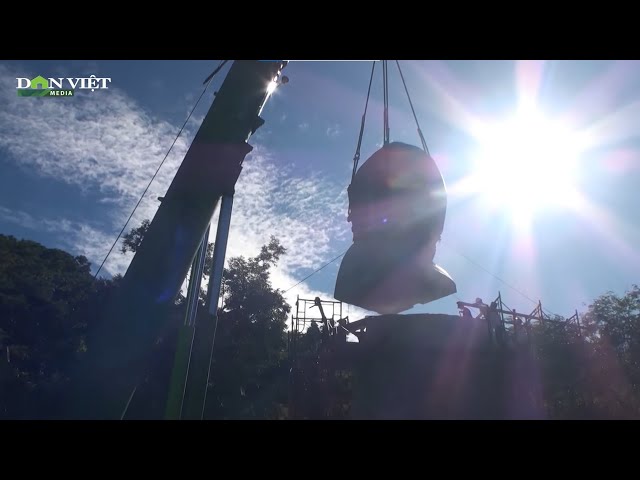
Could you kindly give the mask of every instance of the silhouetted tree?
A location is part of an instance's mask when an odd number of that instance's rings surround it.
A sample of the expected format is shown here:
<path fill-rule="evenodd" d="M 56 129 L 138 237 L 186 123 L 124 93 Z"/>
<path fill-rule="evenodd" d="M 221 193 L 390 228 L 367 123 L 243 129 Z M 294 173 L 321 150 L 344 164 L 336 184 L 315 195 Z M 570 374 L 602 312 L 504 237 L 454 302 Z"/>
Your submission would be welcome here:
<path fill-rule="evenodd" d="M 610 292 L 598 297 L 588 308 L 583 320 L 590 332 L 588 343 L 593 346 L 592 354 L 587 361 L 588 373 L 587 377 L 593 391 L 592 396 L 599 416 L 611 418 L 633 418 L 640 419 L 640 287 L 635 285 L 623 295 L 616 295 Z"/>
<path fill-rule="evenodd" d="M 219 318 L 213 354 L 212 373 L 206 411 L 207 418 L 281 418 L 287 393 L 288 369 L 286 361 L 286 321 L 290 308 L 280 291 L 273 288 L 270 282 L 270 270 L 286 252 L 275 237 L 271 237 L 270 243 L 262 247 L 260 253 L 255 257 L 247 259 L 242 256 L 231 258 L 224 272 L 224 292 L 223 305 L 219 312 Z"/>
<path fill-rule="evenodd" d="M 139 227 L 134 228 L 126 234 L 124 235 L 121 248 L 121 253 L 125 253 L 130 252 L 135 253 L 140 246 L 144 237 L 148 230 L 151 222 L 147 219 L 144 219 Z"/>
<path fill-rule="evenodd" d="M 270 273 L 286 251 L 273 236 L 256 257 L 230 257 L 223 279 L 223 301 L 216 335 L 205 418 L 291 418 L 288 406 L 291 399 L 295 400 L 295 418 L 348 418 L 351 399 L 351 376 L 348 368 L 334 361 L 333 352 L 322 340 L 322 328 L 315 324 L 298 337 L 294 389 L 290 389 L 290 364 L 287 355 L 286 321 L 290 310 L 281 291 L 272 287 Z M 117 289 L 122 277 L 93 279 L 87 259 L 29 241 L 0 234 L 0 418 L 48 418 L 54 416 L 72 366 L 82 361 L 87 348 L 86 337 L 97 322 L 106 321 L 102 315 Z M 548 418 L 621 418 L 640 419 L 640 287 L 635 286 L 623 295 L 608 293 L 595 299 L 581 319 L 585 328 L 581 331 L 570 325 L 559 325 L 548 322 L 533 327 L 531 333 L 535 372 L 540 378 L 540 398 Z M 126 235 L 122 251 L 136 252 L 148 227 L 148 221 Z M 184 305 L 178 305 L 173 313 L 179 321 L 185 310 Z M 208 244 L 208 257 L 212 255 L 214 245 Z M 199 319 L 209 314 L 201 307 Z"/>
<path fill-rule="evenodd" d="M 0 235 L 0 342 L 2 353 L 0 360 L 0 416 L 7 418 L 45 418 L 49 416 L 53 396 L 67 381 L 67 367 L 81 355 L 85 348 L 84 337 L 93 318 L 87 314 L 95 303 L 96 296 L 104 285 L 93 281 L 88 260 L 82 256 L 73 256 L 61 250 L 47 248 L 35 242 L 17 239 L 11 236 Z"/>
<path fill-rule="evenodd" d="M 349 417 L 351 402 L 351 383 L 352 377 L 350 366 L 337 359 L 333 343 L 323 341 L 323 333 L 324 327 L 319 327 L 314 321 L 305 332 L 299 335 L 296 345 L 295 362 L 292 366 L 292 373 L 290 399 L 293 409 L 290 413 L 295 419 L 343 419 Z"/>
<path fill-rule="evenodd" d="M 286 251 L 275 237 L 271 237 L 269 243 L 263 246 L 257 256 L 250 258 L 238 257 L 230 258 L 223 277 L 223 302 L 219 315 L 211 368 L 212 373 L 207 400 L 206 418 L 284 418 L 286 414 L 288 367 L 286 360 L 286 321 L 290 308 L 279 290 L 273 288 L 270 281 L 270 271 Z M 140 226 L 133 229 L 125 236 L 122 251 L 136 252 L 142 241 L 150 223 L 146 221 Z M 213 253 L 213 243 L 208 243 L 204 275 L 209 276 Z M 199 308 L 197 321 L 209 321 L 208 312 L 203 308 Z M 201 289 L 200 298 L 201 307 L 205 304 L 205 291 Z"/>

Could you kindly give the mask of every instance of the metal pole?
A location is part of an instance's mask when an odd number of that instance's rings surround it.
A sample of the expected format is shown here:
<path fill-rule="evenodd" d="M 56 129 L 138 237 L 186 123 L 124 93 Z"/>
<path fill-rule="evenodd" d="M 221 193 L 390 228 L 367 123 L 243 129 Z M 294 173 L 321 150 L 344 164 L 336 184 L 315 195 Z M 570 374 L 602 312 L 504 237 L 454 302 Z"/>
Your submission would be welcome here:
<path fill-rule="evenodd" d="M 194 259 L 189 285 L 189 289 L 187 301 L 188 302 L 187 315 L 185 321 L 185 325 L 192 326 L 194 325 L 197 309 L 200 289 L 202 282 L 205 261 L 208 243 L 208 239 L 210 231 L 210 224 L 207 229 Z"/>
<path fill-rule="evenodd" d="M 165 413 L 165 419 L 181 419 L 184 402 L 186 388 L 195 336 L 195 322 L 199 298 L 199 292 L 202 281 L 210 229 L 210 224 L 207 229 L 193 261 L 189 283 L 187 301 L 187 310 L 184 323 L 179 332 L 170 386 Z"/>
<path fill-rule="evenodd" d="M 209 313 L 217 317 L 217 311 L 222 281 L 228 238 L 230 226 L 233 202 L 233 195 L 224 195 L 222 199 L 214 249 L 212 271 L 208 291 L 207 299 L 209 306 Z"/>
<path fill-rule="evenodd" d="M 208 310 L 211 315 L 204 323 L 195 325 L 194 344 L 191 350 L 189 370 L 185 388 L 185 397 L 181 411 L 181 419 L 202 419 L 204 414 L 214 346 L 218 320 L 217 310 L 221 288 L 233 203 L 233 194 L 222 196 L 221 205 L 214 247 L 213 260 L 207 296 Z"/>

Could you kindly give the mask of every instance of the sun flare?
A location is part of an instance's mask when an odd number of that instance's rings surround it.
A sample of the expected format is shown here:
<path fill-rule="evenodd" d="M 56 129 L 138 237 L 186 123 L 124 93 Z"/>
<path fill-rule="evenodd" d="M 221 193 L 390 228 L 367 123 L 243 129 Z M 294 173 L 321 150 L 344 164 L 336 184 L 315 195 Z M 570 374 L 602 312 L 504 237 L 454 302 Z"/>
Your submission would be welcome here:
<path fill-rule="evenodd" d="M 579 135 L 558 121 L 547 117 L 534 106 L 520 106 L 512 116 L 496 122 L 479 124 L 474 134 L 479 147 L 474 156 L 474 170 L 472 174 L 474 189 L 485 200 L 494 206 L 506 209 L 514 219 L 528 217 L 545 208 L 570 208 L 575 206 L 578 199 L 576 183 L 582 143 Z"/>

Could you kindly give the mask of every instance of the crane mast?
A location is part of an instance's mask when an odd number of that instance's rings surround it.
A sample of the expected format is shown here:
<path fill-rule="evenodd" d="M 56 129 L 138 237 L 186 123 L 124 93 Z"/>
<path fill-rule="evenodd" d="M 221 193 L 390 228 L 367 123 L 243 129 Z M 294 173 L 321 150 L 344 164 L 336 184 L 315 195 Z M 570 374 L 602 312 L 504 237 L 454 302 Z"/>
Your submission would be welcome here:
<path fill-rule="evenodd" d="M 123 409 L 143 374 L 149 353 L 169 318 L 169 313 L 219 202 L 223 196 L 232 196 L 246 156 L 253 148 L 246 141 L 264 122 L 260 114 L 287 61 L 234 61 L 161 203 L 123 279 L 116 298 L 108 311 L 106 318 L 88 341 L 88 359 L 75 377 L 77 385 L 70 414 L 84 418 L 120 418 Z"/>

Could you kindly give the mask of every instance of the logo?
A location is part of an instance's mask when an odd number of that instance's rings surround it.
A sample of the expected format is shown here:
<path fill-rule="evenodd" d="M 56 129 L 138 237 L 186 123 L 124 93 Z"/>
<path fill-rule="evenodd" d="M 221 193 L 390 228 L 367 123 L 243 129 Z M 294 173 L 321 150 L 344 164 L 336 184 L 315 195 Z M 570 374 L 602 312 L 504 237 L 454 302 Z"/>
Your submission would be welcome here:
<path fill-rule="evenodd" d="M 89 77 L 63 78 L 47 78 L 39 76 L 32 79 L 16 77 L 17 83 L 17 95 L 23 97 L 67 97 L 75 95 L 76 90 L 90 90 L 93 92 L 96 90 L 108 89 L 108 85 L 111 81 L 111 78 L 97 78 L 94 74 Z"/>

